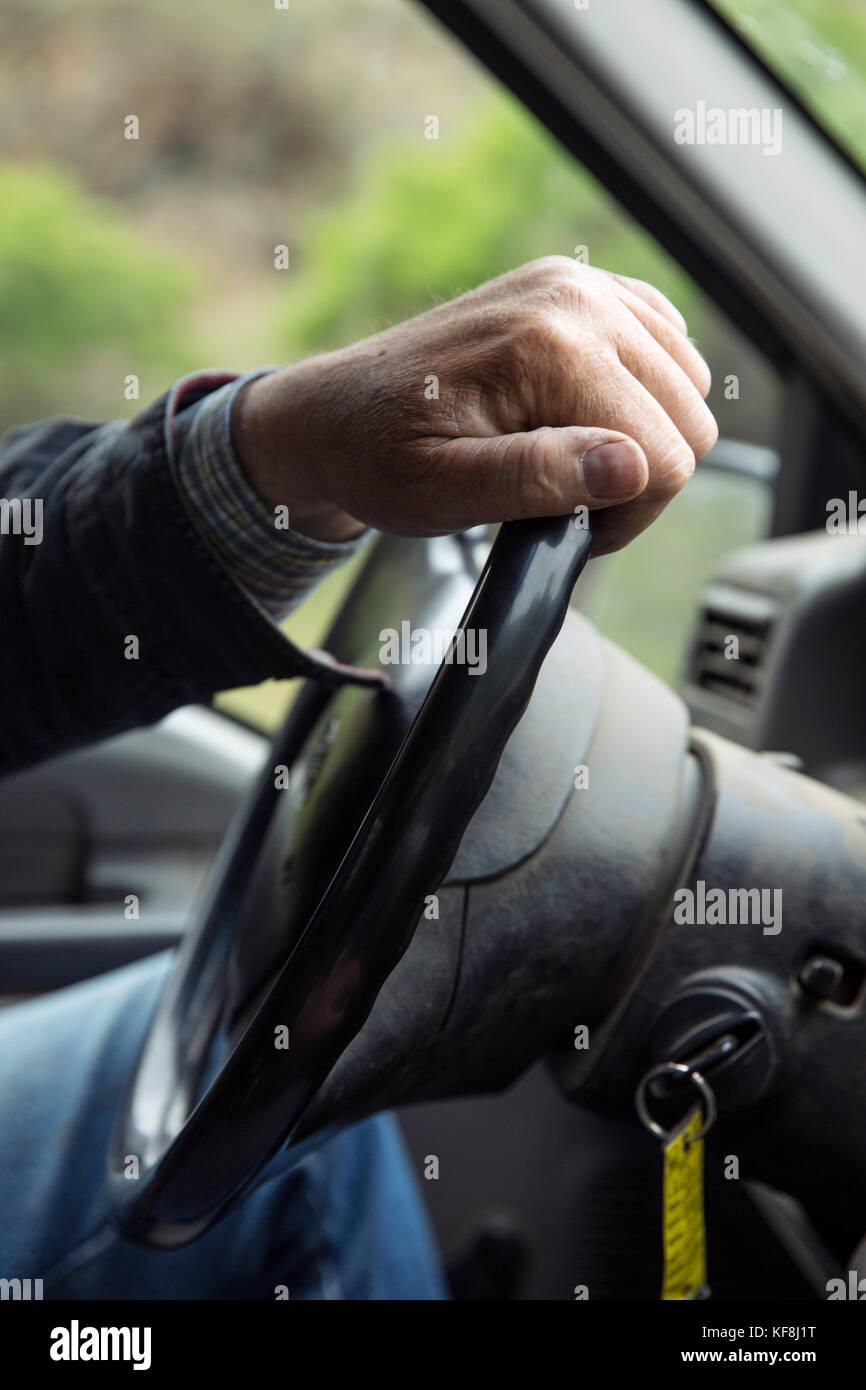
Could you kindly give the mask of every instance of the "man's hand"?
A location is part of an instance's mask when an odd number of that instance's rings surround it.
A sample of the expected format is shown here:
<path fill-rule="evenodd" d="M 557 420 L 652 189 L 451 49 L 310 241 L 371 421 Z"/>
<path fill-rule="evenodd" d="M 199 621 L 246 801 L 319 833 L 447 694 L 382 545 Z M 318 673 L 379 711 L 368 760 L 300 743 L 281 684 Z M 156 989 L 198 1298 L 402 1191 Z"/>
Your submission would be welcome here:
<path fill-rule="evenodd" d="M 255 380 L 238 396 L 231 428 L 239 459 L 252 485 L 269 505 L 288 505 L 292 527 L 322 540 L 347 540 L 367 526 L 404 535 L 431 535 L 509 519 L 570 513 L 578 506 L 609 509 L 595 520 L 595 554 L 618 549 L 646 527 L 680 489 L 717 438 L 717 426 L 704 400 L 711 382 L 707 365 L 687 338 L 684 319 L 660 292 L 641 282 L 555 256 L 528 263 L 452 301 L 354 345 Z"/>

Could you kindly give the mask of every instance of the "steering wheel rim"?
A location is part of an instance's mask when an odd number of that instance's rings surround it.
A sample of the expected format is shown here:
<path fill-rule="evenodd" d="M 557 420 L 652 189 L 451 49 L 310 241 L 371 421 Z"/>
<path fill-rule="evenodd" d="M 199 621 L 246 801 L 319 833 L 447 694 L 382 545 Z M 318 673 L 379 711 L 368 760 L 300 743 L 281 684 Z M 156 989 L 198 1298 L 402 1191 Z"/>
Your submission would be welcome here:
<path fill-rule="evenodd" d="M 257 1173 L 291 1137 L 308 1103 L 371 1012 L 380 989 L 412 939 L 427 895 L 436 892 L 496 771 L 502 752 L 532 693 L 542 663 L 562 624 L 573 587 L 590 554 L 592 530 L 572 516 L 503 524 L 453 638 L 457 643 L 468 628 L 487 631 L 487 667 L 480 676 L 464 663 L 444 661 L 332 880 L 228 1057 L 215 1055 L 214 1044 L 226 994 L 226 976 L 235 921 L 274 807 L 272 773 L 267 769 L 217 858 L 208 909 L 183 944 L 162 995 L 116 1123 L 109 1155 L 109 1187 L 114 1223 L 127 1238 L 161 1248 L 177 1248 L 201 1235 L 248 1192 Z M 290 766 L 333 690 L 307 682 L 273 748 L 276 760 Z M 276 1030 L 288 1028 L 289 1048 L 275 1047 Z M 211 1078 L 202 1095 L 198 1091 L 207 1072 Z"/>

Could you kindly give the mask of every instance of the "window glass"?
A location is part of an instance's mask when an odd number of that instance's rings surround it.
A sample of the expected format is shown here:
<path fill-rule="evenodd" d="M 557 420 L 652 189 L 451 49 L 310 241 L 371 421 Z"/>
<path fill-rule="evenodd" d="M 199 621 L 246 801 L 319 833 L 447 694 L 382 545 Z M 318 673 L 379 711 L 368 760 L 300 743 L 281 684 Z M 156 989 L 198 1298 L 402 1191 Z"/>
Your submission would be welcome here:
<path fill-rule="evenodd" d="M 566 254 L 654 282 L 682 309 L 716 376 L 712 402 L 729 435 L 771 443 L 775 407 L 768 369 L 709 307 L 693 283 L 593 180 L 421 7 L 402 0 L 323 0 L 282 9 L 227 0 L 155 0 L 146 6 L 112 0 L 15 0 L 0 16 L 0 429 L 59 411 L 96 419 L 129 416 L 183 373 L 206 365 L 243 371 L 261 363 L 290 362 L 363 336 L 539 255 Z M 660 615 L 663 602 L 680 610 L 694 602 L 693 576 L 674 570 L 674 555 L 707 556 L 729 533 L 719 520 L 721 503 L 695 487 L 666 520 L 677 545 L 655 534 L 627 557 L 598 568 L 599 623 L 667 676 L 675 669 L 680 630 Z M 304 645 L 320 640 L 354 574 L 351 566 L 332 577 L 286 624 Z M 284 682 L 220 697 L 230 711 L 270 729 L 279 721 L 293 692 Z M 667 590 L 647 584 L 647 571 L 667 577 Z M 645 637 L 658 626 L 658 646 L 650 651 Z"/>
<path fill-rule="evenodd" d="M 713 0 L 716 9 L 742 34 L 770 69 L 774 70 L 825 128 L 866 171 L 866 8 L 861 0 Z"/>

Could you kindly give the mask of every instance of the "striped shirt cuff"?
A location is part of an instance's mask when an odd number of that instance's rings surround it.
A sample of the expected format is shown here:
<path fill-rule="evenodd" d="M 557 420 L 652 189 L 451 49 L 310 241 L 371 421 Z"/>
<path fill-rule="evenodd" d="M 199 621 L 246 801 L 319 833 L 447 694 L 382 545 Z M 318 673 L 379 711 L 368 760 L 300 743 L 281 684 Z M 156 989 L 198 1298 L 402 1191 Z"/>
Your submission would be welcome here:
<path fill-rule="evenodd" d="M 230 428 L 231 410 L 236 393 L 244 384 L 278 369 L 266 366 L 242 376 L 213 372 L 197 373 L 176 384 L 168 405 L 168 432 L 176 475 L 194 522 L 216 557 L 248 595 L 276 621 L 286 616 L 328 572 L 356 554 L 365 537 L 342 543 L 321 542 L 292 530 L 284 508 L 270 509 L 247 482 L 234 453 Z"/>

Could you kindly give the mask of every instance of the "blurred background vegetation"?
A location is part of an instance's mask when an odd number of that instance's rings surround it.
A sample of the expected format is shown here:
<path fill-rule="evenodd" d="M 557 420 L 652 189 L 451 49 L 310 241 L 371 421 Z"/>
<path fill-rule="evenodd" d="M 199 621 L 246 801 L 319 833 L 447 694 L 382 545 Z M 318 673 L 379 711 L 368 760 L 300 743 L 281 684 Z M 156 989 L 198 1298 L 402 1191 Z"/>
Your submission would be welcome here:
<path fill-rule="evenodd" d="M 863 0 L 713 0 L 716 8 L 733 25 L 843 147 L 866 171 L 866 5 Z"/>
<path fill-rule="evenodd" d="M 753 386 L 732 404 L 714 387 L 713 404 L 728 434 L 771 443 L 775 427 L 772 377 L 677 267 L 468 55 L 411 0 L 291 0 L 290 10 L 227 0 L 6 0 L 0 18 L 0 429 L 58 411 L 97 419 L 129 415 L 138 407 L 124 398 L 124 378 L 137 374 L 143 404 L 196 366 L 248 368 L 263 362 L 287 362 L 370 333 L 535 256 L 587 248 L 590 262 L 653 281 L 682 309 L 719 382 L 732 371 Z M 592 612 L 603 627 L 667 679 L 674 679 L 698 584 L 731 545 L 762 530 L 766 508 L 729 479 L 705 479 L 703 489 L 686 490 L 663 523 L 616 561 L 599 563 Z M 844 54 L 866 54 L 866 12 L 860 0 L 719 0 L 719 6 L 758 43 L 769 33 L 824 108 L 844 89 L 858 107 L 862 153 L 863 85 L 853 82 Z M 316 641 L 352 574 L 347 570 L 331 580 L 288 624 L 299 641 Z M 228 699 L 235 712 L 271 724 L 286 704 L 287 689 L 269 684 Z M 290 270 L 275 269 L 274 247 L 289 247 Z M 124 139 L 125 118 L 138 117 L 139 140 Z M 425 120 L 436 114 L 440 138 L 424 139 Z"/>

